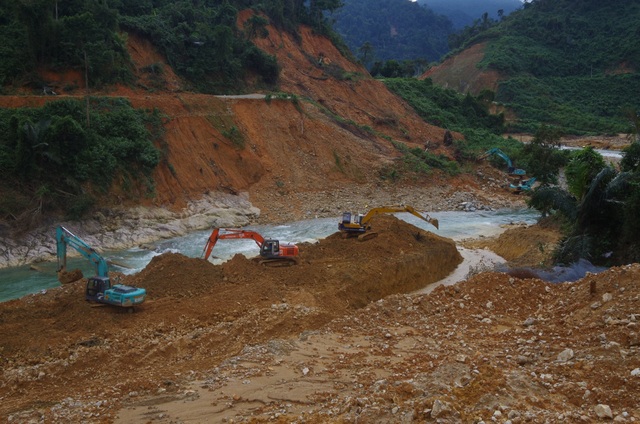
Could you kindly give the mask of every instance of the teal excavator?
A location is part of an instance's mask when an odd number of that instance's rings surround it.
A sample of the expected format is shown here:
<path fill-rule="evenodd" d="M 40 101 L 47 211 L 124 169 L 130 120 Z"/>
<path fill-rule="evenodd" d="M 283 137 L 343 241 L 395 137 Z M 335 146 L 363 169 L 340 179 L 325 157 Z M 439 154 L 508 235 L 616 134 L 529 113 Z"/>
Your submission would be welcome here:
<path fill-rule="evenodd" d="M 58 268 L 58 274 L 59 278 L 66 273 L 67 247 L 70 246 L 96 266 L 96 275 L 88 278 L 85 295 L 86 300 L 89 301 L 129 308 L 142 304 L 146 297 L 146 289 L 119 284 L 112 285 L 110 280 L 107 261 L 91 247 L 81 239 L 62 226 L 58 226 L 56 232 Z"/>
<path fill-rule="evenodd" d="M 522 169 L 516 168 L 515 167 L 512 162 L 508 155 L 506 155 L 503 151 L 498 148 L 492 148 L 483 154 L 479 159 L 481 160 L 485 159 L 490 156 L 495 155 L 499 157 L 505 161 L 507 165 L 507 171 L 510 175 L 521 176 L 526 175 L 526 171 Z"/>
<path fill-rule="evenodd" d="M 524 169 L 516 168 L 509 157 L 503 151 L 498 148 L 492 148 L 479 157 L 480 161 L 490 156 L 495 155 L 499 157 L 505 161 L 507 165 L 507 171 L 510 176 L 517 177 L 517 182 L 508 184 L 510 189 L 517 193 L 524 191 L 530 191 L 536 179 L 535 177 L 524 179 L 526 172 Z"/>

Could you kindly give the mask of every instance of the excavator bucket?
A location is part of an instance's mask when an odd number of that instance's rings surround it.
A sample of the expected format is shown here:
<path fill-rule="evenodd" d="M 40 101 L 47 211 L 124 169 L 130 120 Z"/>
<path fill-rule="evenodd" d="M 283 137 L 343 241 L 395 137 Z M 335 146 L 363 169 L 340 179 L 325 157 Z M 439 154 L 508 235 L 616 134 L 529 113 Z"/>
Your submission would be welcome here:
<path fill-rule="evenodd" d="M 79 280 L 85 277 L 80 269 L 75 269 L 71 271 L 61 270 L 58 273 L 58 281 L 62 284 L 68 284 Z"/>
<path fill-rule="evenodd" d="M 439 223 L 438 219 L 433 218 L 429 218 L 428 221 L 430 223 L 437 229 L 439 229 Z"/>

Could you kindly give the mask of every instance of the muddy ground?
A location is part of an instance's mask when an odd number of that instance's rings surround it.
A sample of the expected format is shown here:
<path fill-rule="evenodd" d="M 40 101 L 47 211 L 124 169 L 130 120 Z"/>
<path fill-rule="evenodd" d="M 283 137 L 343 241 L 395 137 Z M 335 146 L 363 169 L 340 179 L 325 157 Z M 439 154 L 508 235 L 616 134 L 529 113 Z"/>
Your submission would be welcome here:
<path fill-rule="evenodd" d="M 332 236 L 314 245 L 300 245 L 301 263 L 295 267 L 266 269 L 239 255 L 221 266 L 175 254 L 159 255 L 144 271 L 121 281 L 148 289 L 148 300 L 133 314 L 84 302 L 84 281 L 0 304 L 0 421 L 14 423 L 148 423 L 271 422 L 289 423 L 470 422 L 631 422 L 639 420 L 640 369 L 638 327 L 640 266 L 618 267 L 571 284 L 555 284 L 498 273 L 482 272 L 455 286 L 434 288 L 430 284 L 448 275 L 461 260 L 453 243 L 386 215 L 374 221 L 379 237 L 363 243 Z M 362 68 L 349 62 L 325 39 L 305 28 L 298 41 L 269 27 L 270 37 L 256 41 L 282 64 L 281 89 L 308 101 L 215 98 L 183 91 L 174 73 L 167 72 L 164 90 L 117 88 L 107 95 L 127 97 L 135 107 L 159 108 L 166 117 L 167 164 L 155 172 L 156 196 L 127 199 L 115 186 L 104 207 L 151 205 L 178 211 L 208 192 L 245 193 L 262 212 L 260 220 L 276 223 L 392 203 L 406 203 L 425 211 L 457 208 L 460 203 L 474 202 L 489 207 L 522 206 L 525 202 L 506 191 L 499 171 L 483 167 L 450 179 L 437 172 L 405 184 L 385 182 L 380 176 L 401 157 L 387 139 L 401 140 L 412 148 L 433 145 L 433 154 L 451 154 L 442 143 L 444 130 L 425 123 L 407 105 L 370 78 L 346 80 L 330 76 L 336 69 L 361 74 Z M 494 249 L 516 266 L 545 263 L 558 234 L 530 228 L 513 228 L 499 238 L 463 242 L 471 247 Z M 163 61 L 148 42 L 131 35 L 127 42 L 137 68 Z M 39 106 L 49 97 L 1 96 L 2 107 Z M 235 146 L 223 135 L 231 126 L 243 133 L 244 147 Z M 77 78 L 82 88 L 81 76 L 52 75 L 63 86 Z"/>
<path fill-rule="evenodd" d="M 84 301 L 84 280 L 44 292 L 0 304 L 0 323 L 2 366 L 0 416 L 13 417 L 19 421 L 41 417 L 50 423 L 60 418 L 67 398 L 82 400 L 83 407 L 62 417 L 71 421 L 88 418 L 111 420 L 133 392 L 145 396 L 156 393 L 159 386 L 175 394 L 186 378 L 200 375 L 248 346 L 319 329 L 335 318 L 350 313 L 391 294 L 415 291 L 447 276 L 462 260 L 453 242 L 412 226 L 390 215 L 377 218 L 372 222 L 378 236 L 365 242 L 333 235 L 316 244 L 300 244 L 300 264 L 292 267 L 266 268 L 239 254 L 222 265 L 170 253 L 156 257 L 141 273 L 122 277 L 122 283 L 146 288 L 148 299 L 132 315 L 114 307 L 91 304 Z M 96 417 L 85 417 L 87 406 Z"/>
<path fill-rule="evenodd" d="M 148 300 L 132 315 L 111 307 L 87 304 L 83 299 L 83 281 L 0 305 L 2 373 L 0 381 L 0 415 L 8 422 L 90 422 L 101 423 L 308 422 L 593 422 L 605 418 L 629 423 L 639 418 L 640 362 L 638 264 L 616 268 L 574 283 L 554 284 L 492 272 L 480 273 L 454 286 L 441 286 L 427 294 L 430 284 L 449 274 L 461 260 L 454 243 L 387 215 L 373 218 L 378 237 L 363 243 L 333 235 L 317 244 L 300 244 L 300 266 L 267 269 L 240 255 L 219 266 L 177 254 L 164 254 L 154 259 L 143 272 L 122 281 L 148 289 Z M 519 234 L 530 233 L 521 240 L 554 242 L 546 233 L 535 237 L 533 227 L 511 228 L 500 237 L 483 243 L 504 248 Z"/>

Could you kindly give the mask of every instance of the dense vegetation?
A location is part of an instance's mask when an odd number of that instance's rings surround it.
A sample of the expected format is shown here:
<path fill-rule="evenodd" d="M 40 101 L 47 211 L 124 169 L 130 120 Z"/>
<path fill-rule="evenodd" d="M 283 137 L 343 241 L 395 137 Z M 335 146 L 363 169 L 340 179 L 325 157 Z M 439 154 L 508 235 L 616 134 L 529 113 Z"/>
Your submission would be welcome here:
<path fill-rule="evenodd" d="M 638 38 L 640 27 L 640 2 L 604 2 L 600 0 L 534 0 L 522 9 L 513 13 L 500 23 L 478 37 L 491 40 L 483 65 L 502 71 L 512 77 L 524 73 L 540 78 L 555 77 L 590 77 L 614 72 L 625 68 L 636 69 L 640 66 L 640 45 Z"/>
<path fill-rule="evenodd" d="M 7 1 L 0 4 L 0 47 L 3 59 L 0 63 L 0 85 L 6 89 L 8 85 L 23 86 L 28 83 L 36 90 L 41 90 L 46 81 L 40 81 L 36 69 L 75 69 L 86 73 L 90 88 L 116 82 L 132 82 L 132 67 L 125 45 L 127 35 L 120 30 L 137 33 L 150 38 L 167 59 L 174 70 L 192 84 L 195 90 L 210 93 L 240 92 L 248 76 L 252 74 L 258 85 L 275 86 L 279 70 L 275 58 L 255 47 L 251 39 L 266 35 L 267 19 L 258 15 L 248 20 L 242 29 L 237 29 L 238 11 L 247 8 L 253 8 L 269 17 L 274 25 L 294 31 L 300 23 L 306 23 L 325 33 L 332 33 L 323 14 L 340 6 L 340 0 L 314 0 L 307 2 L 300 0 L 227 0 L 220 2 L 203 2 L 156 0 L 113 0 L 109 1 L 75 0 L 62 2 L 57 0 Z"/>
<path fill-rule="evenodd" d="M 399 178 L 404 171 L 424 173 L 435 168 L 450 174 L 457 174 L 466 164 L 477 161 L 479 156 L 493 147 L 497 147 L 506 152 L 513 161 L 519 160 L 522 155 L 522 145 L 514 139 L 506 139 L 501 136 L 504 122 L 504 116 L 491 114 L 486 104 L 491 100 L 490 93 L 480 96 L 462 95 L 453 90 L 443 88 L 433 84 L 430 79 L 420 80 L 413 78 L 390 78 L 382 80 L 388 88 L 408 102 L 425 121 L 449 130 L 459 132 L 465 135 L 465 141 L 454 141 L 450 135 L 444 140 L 425 140 L 425 149 L 409 149 L 397 144 L 396 146 L 403 154 L 403 160 L 400 167 L 384 170 L 384 177 Z M 433 154 L 428 151 L 431 144 L 441 143 L 454 146 L 455 161 Z M 495 165 L 504 168 L 504 163 L 496 160 Z"/>
<path fill-rule="evenodd" d="M 504 119 L 502 115 L 494 115 L 489 112 L 485 102 L 470 95 L 461 95 L 455 91 L 434 85 L 430 79 L 420 80 L 408 78 L 388 78 L 383 81 L 388 88 L 409 102 L 425 121 L 440 127 L 457 131 L 463 131 L 470 128 L 485 129 L 498 133 L 503 129 Z"/>
<path fill-rule="evenodd" d="M 0 173 L 2 197 L 0 201 L 0 220 L 13 222 L 14 229 L 25 228 L 57 215 L 61 211 L 71 218 L 77 218 L 93 206 L 96 196 L 106 192 L 116 180 L 124 196 L 153 195 L 154 186 L 151 173 L 161 160 L 161 153 L 154 145 L 153 141 L 161 139 L 162 131 L 161 116 L 156 112 L 146 112 L 133 109 L 127 100 L 91 98 L 88 111 L 83 100 L 64 100 L 51 102 L 40 108 L 0 109 Z"/>
<path fill-rule="evenodd" d="M 558 127 L 543 125 L 537 127 L 533 141 L 524 146 L 515 140 L 501 137 L 502 117 L 489 114 L 485 103 L 491 100 L 489 93 L 478 97 L 464 95 L 434 85 L 428 80 L 405 79 L 384 79 L 388 87 L 409 102 L 426 121 L 465 134 L 465 140 L 454 144 L 456 162 L 428 153 L 429 143 L 422 149 L 410 149 L 399 143 L 395 146 L 403 153 L 401 162 L 394 167 L 385 169 L 382 177 L 393 179 L 406 172 L 423 173 L 436 168 L 455 175 L 467 162 L 476 160 L 484 152 L 493 147 L 499 147 L 520 167 L 526 169 L 528 176 L 535 177 L 542 184 L 533 191 L 529 204 L 546 215 L 553 215 L 562 220 L 565 237 L 555 255 L 558 263 L 570 264 L 582 257 L 600 265 L 610 265 L 640 261 L 640 225 L 637 220 L 640 215 L 640 142 L 638 138 L 626 151 L 619 170 L 607 164 L 599 154 L 590 148 L 572 152 L 560 149 L 560 141 L 563 131 Z M 640 134 L 640 117 L 634 110 L 627 110 L 624 116 L 632 134 Z M 560 169 L 566 170 L 567 190 L 557 186 Z M 496 160 L 495 165 L 504 169 L 504 163 Z"/>
<path fill-rule="evenodd" d="M 376 62 L 414 60 L 421 60 L 426 63 L 437 60 L 448 51 L 447 37 L 453 31 L 451 23 L 446 17 L 436 15 L 433 11 L 414 2 L 403 0 L 343 0 L 344 6 L 334 12 L 331 16 L 335 21 L 334 26 L 352 52 L 369 68 Z"/>
<path fill-rule="evenodd" d="M 586 148 L 572 155 L 566 169 L 568 186 L 566 190 L 556 186 L 543 186 L 534 192 L 529 204 L 545 214 L 551 214 L 559 217 L 564 221 L 565 237 L 556 253 L 556 261 L 567 264 L 585 258 L 596 264 L 605 265 L 613 265 L 640 261 L 640 226 L 637 221 L 640 214 L 640 169 L 638 165 L 640 156 L 640 142 L 636 141 L 627 149 L 619 170 L 605 163 L 600 155 L 590 148 Z"/>
<path fill-rule="evenodd" d="M 387 87 L 407 101 L 425 121 L 437 126 L 464 134 L 466 140 L 456 144 L 457 159 L 461 161 L 473 160 L 481 153 L 493 147 L 499 147 L 512 157 L 517 158 L 521 149 L 520 143 L 510 139 L 505 140 L 500 134 L 504 128 L 504 118 L 501 114 L 495 115 L 489 112 L 487 105 L 491 98 L 488 92 L 488 98 L 481 96 L 462 95 L 454 90 L 443 88 L 433 84 L 430 79 L 420 80 L 412 78 L 383 79 Z"/>
<path fill-rule="evenodd" d="M 597 0 L 533 0 L 499 22 L 490 21 L 467 28 L 456 36 L 456 46 L 467 46 L 483 41 L 489 42 L 481 67 L 498 70 L 506 79 L 500 82 L 494 99 L 516 111 L 519 120 L 513 124 L 511 130 L 533 132 L 540 122 L 560 126 L 570 133 L 609 133 L 626 131 L 628 127 L 622 116 L 621 110 L 626 107 L 640 108 L 640 99 L 636 94 L 640 88 L 640 80 L 636 71 L 640 65 L 640 2 L 604 2 Z"/>
<path fill-rule="evenodd" d="M 256 48 L 252 40 L 266 35 L 266 23 L 295 32 L 301 22 L 310 25 L 316 30 L 332 36 L 324 14 L 340 6 L 339 0 L 294 0 L 198 2 L 159 0 L 111 0 L 98 2 L 91 0 L 18 0 L 0 3 L 0 93 L 4 94 L 27 88 L 38 94 L 56 94 L 43 76 L 48 71 L 75 71 L 87 86 L 85 101 L 68 100 L 51 102 L 41 108 L 0 109 L 0 222 L 10 222 L 13 229 L 27 228 L 59 213 L 76 218 L 92 208 L 96 196 L 106 192 L 115 182 L 123 196 L 153 195 L 152 172 L 163 156 L 154 146 L 162 146 L 160 117 L 155 113 L 134 110 L 126 100 L 89 98 L 89 90 L 116 83 L 134 83 L 132 64 L 126 48 L 127 34 L 134 33 L 151 39 L 173 68 L 195 90 L 208 93 L 239 93 L 248 88 L 246 80 L 258 86 L 276 87 L 279 70 L 275 58 Z M 261 13 L 249 18 L 242 28 L 238 29 L 238 10 L 252 8 Z M 71 94 L 82 87 L 67 86 L 54 88 Z M 149 72 L 162 73 L 162 64 L 155 64 Z"/>
<path fill-rule="evenodd" d="M 448 17 L 452 22 L 456 30 L 461 29 L 467 26 L 471 27 L 477 21 L 486 13 L 488 18 L 495 19 L 499 19 L 509 14 L 522 6 L 521 0 L 485 0 L 481 1 L 473 0 L 417 0 L 419 3 L 428 7 L 437 13 Z"/>
<path fill-rule="evenodd" d="M 500 83 L 495 99 L 501 103 L 507 105 L 516 112 L 518 119 L 512 123 L 510 129 L 514 131 L 533 132 L 540 122 L 563 127 L 567 133 L 576 134 L 593 133 L 606 134 L 625 133 L 629 131 L 629 123 L 624 116 L 624 109 L 640 107 L 640 99 L 637 94 L 640 90 L 640 73 L 616 75 L 599 75 L 591 77 L 560 77 L 538 78 L 530 76 L 522 76 L 509 79 Z"/>

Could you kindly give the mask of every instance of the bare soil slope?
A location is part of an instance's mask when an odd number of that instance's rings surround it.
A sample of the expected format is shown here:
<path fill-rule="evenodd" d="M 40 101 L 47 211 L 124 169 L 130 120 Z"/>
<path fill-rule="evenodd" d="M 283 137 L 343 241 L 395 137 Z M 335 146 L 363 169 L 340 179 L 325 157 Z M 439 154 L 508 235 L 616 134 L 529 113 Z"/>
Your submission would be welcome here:
<path fill-rule="evenodd" d="M 277 56 L 281 69 L 280 90 L 295 95 L 296 99 L 273 99 L 269 101 L 258 97 L 213 96 L 190 93 L 148 40 L 132 34 L 128 36 L 127 45 L 136 68 L 138 81 L 135 87 L 109 87 L 100 92 L 92 90 L 90 94 L 125 97 L 137 108 L 159 109 L 165 116 L 165 145 L 161 146 L 167 157 L 155 173 L 155 192 L 152 197 L 146 196 L 142 187 L 135 193 L 123 193 L 121 181 L 116 181 L 110 196 L 99 196 L 102 206 L 157 205 L 177 210 L 211 190 L 230 193 L 249 192 L 252 203 L 267 212 L 298 206 L 272 198 L 261 198 L 266 193 L 318 193 L 355 185 L 367 186 L 379 180 L 379 170 L 399 156 L 389 138 L 422 147 L 429 140 L 436 153 L 450 154 L 442 144 L 445 130 L 426 123 L 405 103 L 386 89 L 382 83 L 370 77 L 364 68 L 345 59 L 330 41 L 313 33 L 308 27 L 301 28 L 299 41 L 269 26 L 269 38 L 254 40 L 258 46 Z M 0 96 L 0 107 L 16 107 L 37 106 L 66 97 L 82 98 L 84 91 L 83 81 L 79 73 L 43 73 L 42 78 L 56 89 L 57 96 L 45 96 L 40 93 L 24 93 L 18 96 Z M 152 65 L 162 66 L 163 72 L 151 80 L 147 68 Z M 241 20 L 250 17 L 250 12 L 241 14 Z M 424 179 L 419 185 L 435 185 Z M 240 136 L 234 139 L 228 135 L 238 132 Z M 302 219 L 300 210 L 292 212 Z M 70 87 L 79 87 L 74 91 L 66 91 Z"/>
<path fill-rule="evenodd" d="M 500 74 L 494 70 L 485 70 L 477 66 L 484 57 L 484 51 L 486 47 L 486 43 L 478 43 L 447 59 L 442 63 L 431 68 L 418 78 L 423 79 L 430 78 L 439 85 L 450 88 L 462 93 L 469 93 L 477 96 L 482 90 L 487 89 L 496 92 Z"/>
<path fill-rule="evenodd" d="M 542 221 L 530 226 L 515 224 L 497 237 L 489 238 L 472 239 L 463 242 L 465 247 L 476 249 L 489 249 L 505 259 L 511 267 L 548 267 L 553 266 L 552 259 L 552 254 L 561 239 L 562 235 L 559 225 L 549 221 Z"/>

